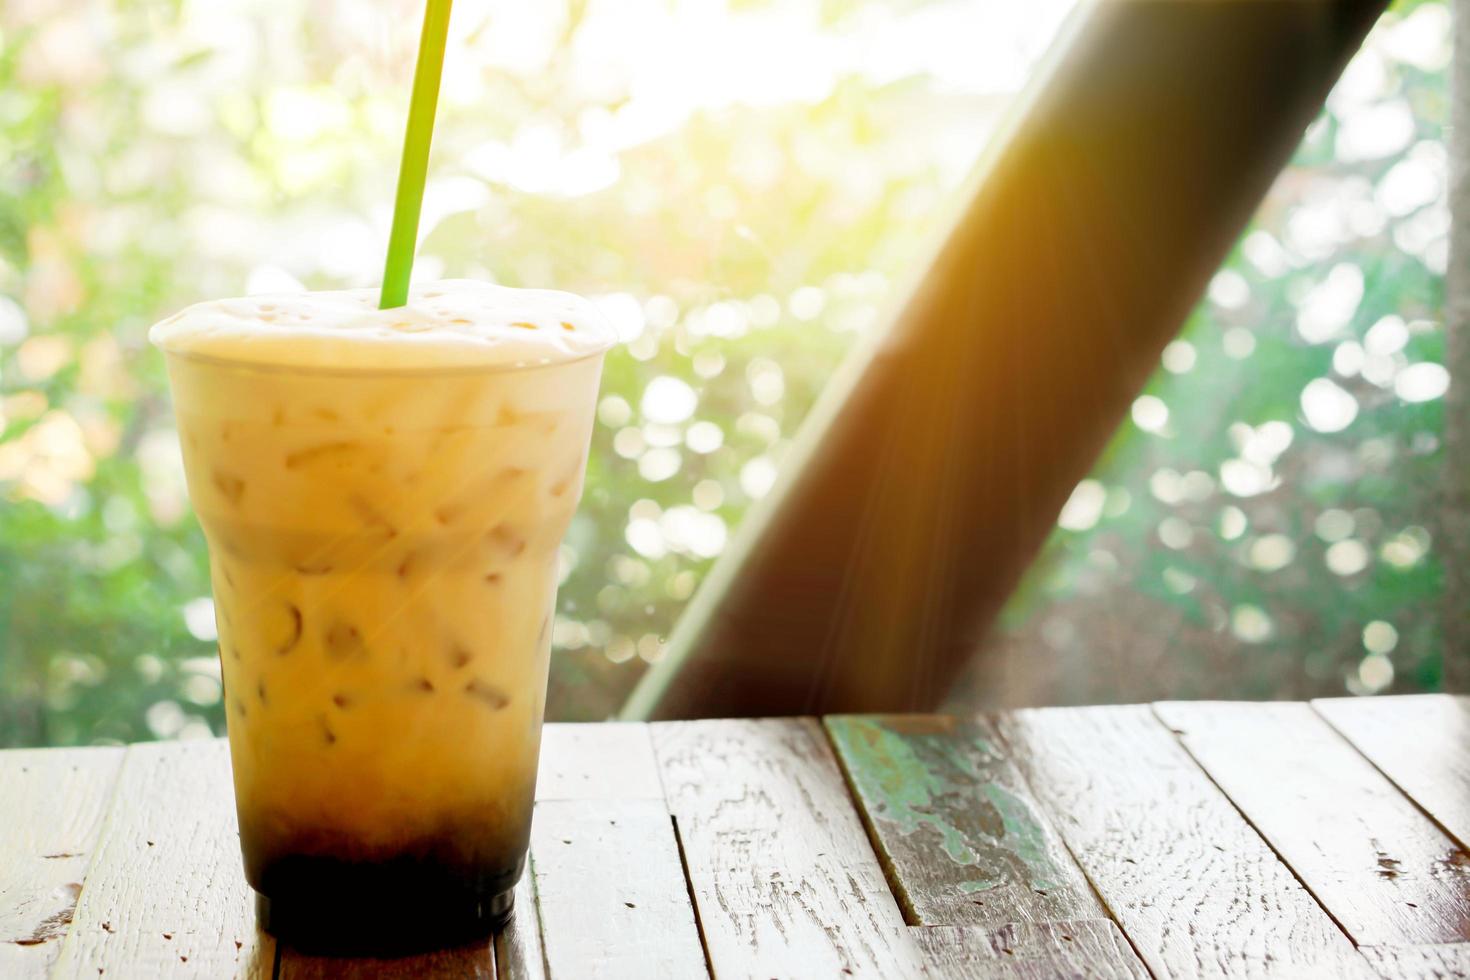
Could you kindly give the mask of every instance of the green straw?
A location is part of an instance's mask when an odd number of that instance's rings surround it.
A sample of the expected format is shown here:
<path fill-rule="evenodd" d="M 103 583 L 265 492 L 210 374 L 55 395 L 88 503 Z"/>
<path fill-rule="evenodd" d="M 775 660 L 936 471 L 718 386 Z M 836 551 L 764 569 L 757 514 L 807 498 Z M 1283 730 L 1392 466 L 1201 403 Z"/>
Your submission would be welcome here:
<path fill-rule="evenodd" d="M 380 309 L 404 306 L 407 301 L 420 217 L 452 0 L 427 0 L 424 23 L 420 41 L 396 194 L 394 212 L 380 301 Z"/>

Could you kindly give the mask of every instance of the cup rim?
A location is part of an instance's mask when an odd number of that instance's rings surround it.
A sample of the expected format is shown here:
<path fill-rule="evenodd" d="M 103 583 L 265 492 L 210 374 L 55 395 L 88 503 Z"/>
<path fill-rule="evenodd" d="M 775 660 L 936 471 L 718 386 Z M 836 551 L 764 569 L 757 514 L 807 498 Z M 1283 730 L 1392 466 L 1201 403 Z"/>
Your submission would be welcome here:
<path fill-rule="evenodd" d="M 604 357 L 612 345 L 604 348 L 590 351 L 573 356 L 534 362 L 475 363 L 393 367 L 367 366 L 345 366 L 289 364 L 207 354 L 196 351 L 161 348 L 165 357 L 217 367 L 271 375 L 296 375 L 341 378 L 424 377 L 451 375 L 491 375 L 525 373 L 554 369 Z"/>

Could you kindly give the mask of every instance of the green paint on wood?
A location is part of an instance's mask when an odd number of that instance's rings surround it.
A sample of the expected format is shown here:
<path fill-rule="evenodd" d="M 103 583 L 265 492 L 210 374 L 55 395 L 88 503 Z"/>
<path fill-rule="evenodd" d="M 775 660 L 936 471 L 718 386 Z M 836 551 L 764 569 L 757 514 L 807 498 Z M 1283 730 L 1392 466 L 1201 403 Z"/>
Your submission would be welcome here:
<path fill-rule="evenodd" d="M 963 789 L 954 784 L 945 770 L 931 766 L 921 759 L 917 748 L 900 735 L 888 731 L 879 724 L 858 721 L 850 731 L 854 737 L 851 773 L 860 793 L 873 816 L 895 826 L 898 832 L 905 835 L 916 833 L 924 825 L 928 825 L 941 835 L 944 853 L 958 864 L 975 864 L 979 859 L 963 831 L 949 823 L 942 807 L 937 807 L 935 802 Z M 974 815 L 992 837 L 1003 830 L 999 813 L 981 811 Z M 964 757 L 956 754 L 945 762 L 969 775 L 976 775 Z M 945 746 L 940 746 L 941 755 L 948 754 Z"/>
<path fill-rule="evenodd" d="M 1004 825 L 1003 837 L 1008 843 L 1008 848 L 1033 872 L 1029 883 L 1033 889 L 1047 890 L 1058 886 L 1059 869 L 1053 859 L 1043 827 L 1031 803 L 999 783 L 989 782 L 981 785 L 980 789 L 999 813 Z"/>
<path fill-rule="evenodd" d="M 1044 906 L 1054 892 L 1062 913 L 1091 912 L 1096 903 L 1025 791 L 1016 771 L 978 723 L 937 716 L 876 717 L 828 717 L 827 726 L 911 922 L 968 921 L 1010 914 L 1025 919 L 1030 905 Z"/>

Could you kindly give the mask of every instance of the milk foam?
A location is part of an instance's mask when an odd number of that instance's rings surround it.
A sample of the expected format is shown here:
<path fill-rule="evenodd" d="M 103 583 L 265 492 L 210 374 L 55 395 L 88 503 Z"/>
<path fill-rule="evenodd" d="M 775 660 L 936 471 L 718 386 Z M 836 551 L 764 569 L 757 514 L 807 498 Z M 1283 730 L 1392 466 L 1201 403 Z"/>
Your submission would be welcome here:
<path fill-rule="evenodd" d="M 151 327 L 150 340 L 164 350 L 259 364 L 314 368 L 379 369 L 541 365 L 573 360 L 608 349 L 617 338 L 609 322 L 589 300 L 561 291 L 513 288 L 471 280 L 448 280 L 414 285 L 406 307 L 377 310 L 378 291 L 371 289 L 260 295 L 198 303 Z"/>

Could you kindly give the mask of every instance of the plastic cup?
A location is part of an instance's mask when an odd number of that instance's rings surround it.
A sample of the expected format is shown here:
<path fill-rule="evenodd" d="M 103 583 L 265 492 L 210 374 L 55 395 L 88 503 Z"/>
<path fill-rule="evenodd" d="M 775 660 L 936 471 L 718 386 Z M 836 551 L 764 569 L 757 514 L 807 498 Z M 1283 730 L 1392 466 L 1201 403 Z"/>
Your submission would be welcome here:
<path fill-rule="evenodd" d="M 208 540 L 243 857 L 262 927 L 302 949 L 351 952 L 423 949 L 488 932 L 505 919 L 525 862 L 537 769 L 560 546 L 580 494 L 601 367 L 602 350 L 541 365 L 466 364 L 412 369 L 271 364 L 169 349 L 164 345 L 191 499 Z"/>

